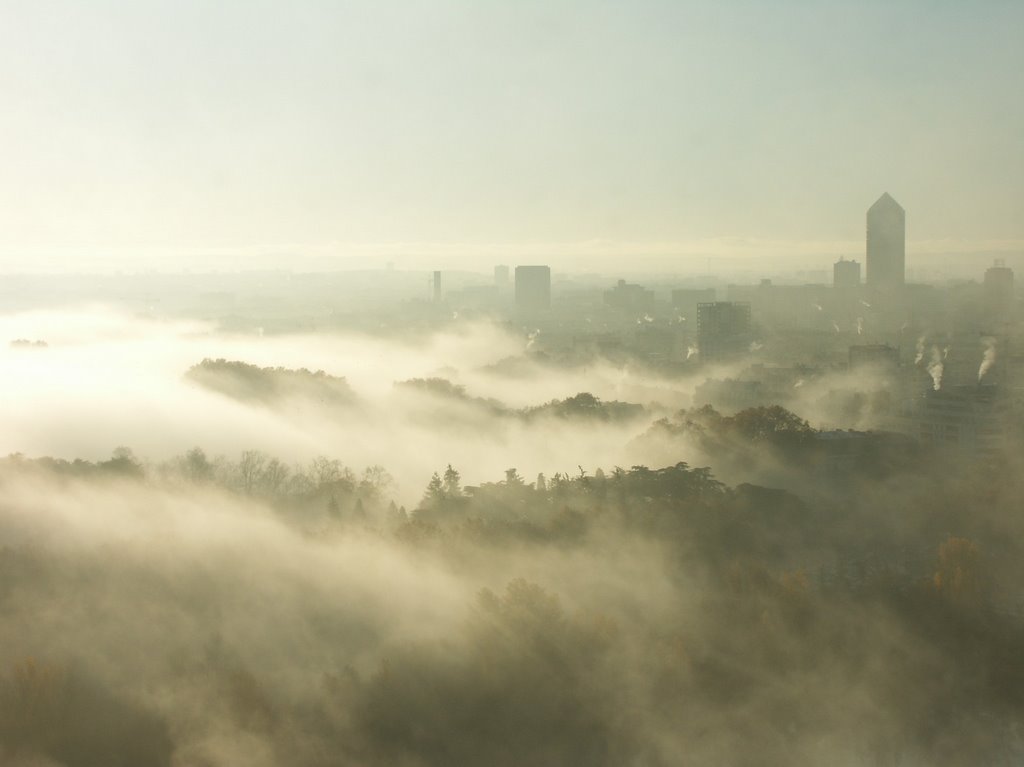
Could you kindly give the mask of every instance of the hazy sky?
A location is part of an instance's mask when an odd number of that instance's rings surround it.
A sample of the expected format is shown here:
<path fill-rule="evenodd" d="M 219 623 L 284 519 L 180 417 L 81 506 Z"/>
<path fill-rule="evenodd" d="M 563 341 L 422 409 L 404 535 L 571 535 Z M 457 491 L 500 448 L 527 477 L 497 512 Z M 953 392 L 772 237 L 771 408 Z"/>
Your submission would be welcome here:
<path fill-rule="evenodd" d="M 886 189 L 908 209 L 908 238 L 968 248 L 1024 241 L 1024 3 L 903 0 L 899 2 L 604 0 L 401 0 L 220 0 L 0 0 L 0 147 L 0 267 L 28 269 L 56 255 L 111 253 L 126 263 L 175 267 L 175 253 L 286 252 L 486 252 L 488 248 L 585 250 L 593 240 L 610 249 L 690 252 L 717 238 L 747 238 L 800 248 L 862 241 L 865 208 Z"/>

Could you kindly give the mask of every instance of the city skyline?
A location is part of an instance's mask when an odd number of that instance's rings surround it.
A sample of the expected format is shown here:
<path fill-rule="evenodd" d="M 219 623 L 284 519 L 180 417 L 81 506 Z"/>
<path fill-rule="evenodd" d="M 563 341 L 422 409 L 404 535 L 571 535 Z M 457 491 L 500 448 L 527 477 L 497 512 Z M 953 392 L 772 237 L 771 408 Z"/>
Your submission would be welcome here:
<path fill-rule="evenodd" d="M 395 767 L 659 767 L 1024 764 L 1024 289 L 1023 0 L 900 0 L 292 0 L 0 0 L 0 148 L 0 604 L 0 767 L 59 767 Z"/>

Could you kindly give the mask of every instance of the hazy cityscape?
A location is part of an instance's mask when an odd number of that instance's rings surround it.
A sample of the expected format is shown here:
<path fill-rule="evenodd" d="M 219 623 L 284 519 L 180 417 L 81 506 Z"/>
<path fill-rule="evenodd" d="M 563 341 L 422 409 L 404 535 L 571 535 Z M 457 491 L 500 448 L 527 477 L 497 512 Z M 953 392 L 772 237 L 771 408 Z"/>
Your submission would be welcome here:
<path fill-rule="evenodd" d="M 238 4 L 57 0 L 0 9 L 0 47 L 10 110 L 0 134 L 9 159 L 0 189 L 0 764 L 16 767 L 437 766 L 1024 765 L 1024 301 L 1014 276 L 1024 270 L 1023 7 L 995 0 L 978 5 L 696 2 L 506 4 L 381 2 Z"/>

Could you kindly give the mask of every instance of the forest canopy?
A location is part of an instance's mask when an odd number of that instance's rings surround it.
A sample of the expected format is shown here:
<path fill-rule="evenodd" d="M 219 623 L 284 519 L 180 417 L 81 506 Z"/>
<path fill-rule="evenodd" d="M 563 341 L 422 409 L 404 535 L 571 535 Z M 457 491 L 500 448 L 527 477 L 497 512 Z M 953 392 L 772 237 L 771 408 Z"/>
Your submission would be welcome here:
<path fill-rule="evenodd" d="M 5 636 L 6 676 L 0 676 L 0 746 L 10 758 L 45 757 L 63 765 L 176 764 L 182 759 L 242 759 L 268 764 L 621 764 L 820 763 L 826 754 L 847 753 L 851 762 L 975 764 L 996 761 L 1024 709 L 1024 666 L 1017 652 L 1024 634 L 1012 584 L 1021 582 L 1020 522 L 1008 506 L 1021 488 L 1004 486 L 982 511 L 973 498 L 991 490 L 990 469 L 979 464 L 971 478 L 939 472 L 925 485 L 914 478 L 937 454 L 919 452 L 877 479 L 817 458 L 791 465 L 791 489 L 719 481 L 711 468 L 688 465 L 581 468 L 525 478 L 516 470 L 468 485 L 456 466 L 440 466 L 411 508 L 394 502 L 395 479 L 379 465 L 357 470 L 325 456 L 298 464 L 251 449 L 229 459 L 195 448 L 167 462 L 149 462 L 125 447 L 100 462 L 12 456 L 0 462 L 0 486 L 9 502 L 0 523 L 7 544 L 0 552 L 0 601 L 21 631 Z M 818 433 L 790 413 L 762 409 L 727 418 L 705 409 L 654 427 L 696 432 L 725 460 L 750 439 L 814 458 Z M 102 527 L 73 511 L 84 498 L 106 510 Z M 73 605 L 104 605 L 101 624 Z"/>

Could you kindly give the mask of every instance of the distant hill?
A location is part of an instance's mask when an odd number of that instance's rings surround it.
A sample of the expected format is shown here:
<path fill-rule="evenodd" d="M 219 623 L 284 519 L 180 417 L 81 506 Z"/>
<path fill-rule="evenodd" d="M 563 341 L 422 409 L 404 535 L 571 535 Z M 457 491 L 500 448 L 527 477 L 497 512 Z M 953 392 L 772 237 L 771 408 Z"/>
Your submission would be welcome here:
<path fill-rule="evenodd" d="M 582 392 L 563 400 L 553 400 L 542 405 L 524 409 L 521 413 L 526 418 L 549 416 L 566 419 L 588 419 L 604 421 L 625 420 L 645 416 L 645 408 L 640 404 L 617 401 L 604 401 L 589 392 Z"/>
<path fill-rule="evenodd" d="M 582 392 L 562 400 L 555 399 L 539 405 L 518 409 L 510 407 L 492 398 L 483 398 L 469 395 L 464 387 L 443 378 L 418 378 L 396 382 L 395 386 L 426 393 L 441 399 L 477 407 L 493 415 L 530 420 L 538 418 L 551 417 L 563 419 L 582 419 L 608 421 L 628 419 L 645 415 L 645 408 L 639 404 L 616 401 L 604 401 L 589 392 Z"/>
<path fill-rule="evenodd" d="M 185 378 L 208 389 L 240 401 L 270 405 L 278 404 L 290 398 L 312 399 L 329 406 L 346 406 L 355 402 L 356 396 L 344 377 L 332 376 L 321 370 L 314 372 L 304 368 L 296 369 L 261 367 L 239 361 L 207 358 L 187 371 Z"/>
<path fill-rule="evenodd" d="M 468 394 L 464 386 L 458 385 L 445 378 L 433 377 L 431 378 L 416 378 L 395 382 L 395 386 L 403 389 L 415 391 L 433 396 L 443 400 L 460 403 L 479 408 L 488 413 L 501 416 L 514 415 L 514 411 L 499 401 L 492 398 L 476 397 Z"/>

